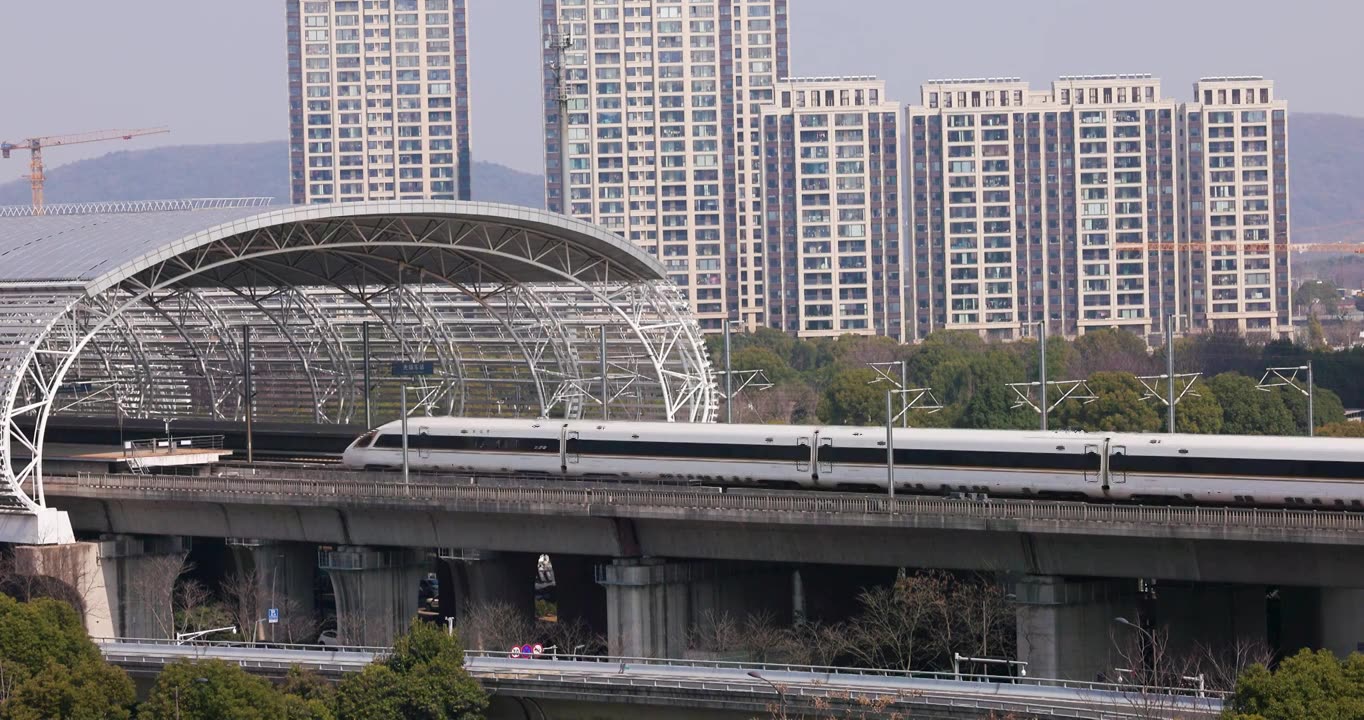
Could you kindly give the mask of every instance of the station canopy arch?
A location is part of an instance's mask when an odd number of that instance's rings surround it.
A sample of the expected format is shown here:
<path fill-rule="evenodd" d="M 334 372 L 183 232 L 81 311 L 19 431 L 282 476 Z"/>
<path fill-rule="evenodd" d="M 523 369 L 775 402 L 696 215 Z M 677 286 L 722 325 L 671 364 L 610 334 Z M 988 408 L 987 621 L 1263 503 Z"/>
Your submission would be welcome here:
<path fill-rule="evenodd" d="M 571 418 L 599 415 L 605 397 L 612 419 L 713 421 L 717 399 L 702 335 L 686 303 L 654 258 L 600 227 L 530 208 L 474 202 L 400 201 L 268 208 L 254 203 L 193 202 L 144 212 L 107 212 L 108 208 L 48 208 L 43 215 L 0 217 L 0 464 L 0 516 L 43 512 L 42 443 L 51 413 L 151 418 L 195 417 L 232 421 L 245 420 L 244 377 L 249 353 L 256 419 L 333 423 L 376 424 L 397 418 L 397 387 L 408 385 L 415 414 Z M 607 372 L 603 389 L 600 350 L 605 336 Z"/>

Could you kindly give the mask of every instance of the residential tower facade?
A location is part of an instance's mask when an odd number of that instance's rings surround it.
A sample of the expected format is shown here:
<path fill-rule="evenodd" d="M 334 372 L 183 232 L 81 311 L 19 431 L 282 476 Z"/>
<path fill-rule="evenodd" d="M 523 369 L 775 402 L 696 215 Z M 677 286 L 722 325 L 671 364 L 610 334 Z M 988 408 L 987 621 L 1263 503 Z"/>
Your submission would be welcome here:
<path fill-rule="evenodd" d="M 1291 276 L 1289 250 L 1289 212 L 1286 103 L 1275 97 L 1273 83 L 1258 76 L 1204 78 L 1194 84 L 1195 101 L 1181 107 L 1185 218 L 1184 246 L 1181 257 L 1188 279 L 1184 289 L 1185 310 L 1192 325 L 1217 331 L 1278 335 L 1291 329 Z"/>
<path fill-rule="evenodd" d="M 1046 321 L 1049 333 L 1071 336 L 1115 326 L 1155 340 L 1170 317 L 1180 316 L 1180 328 L 1288 332 L 1286 149 L 1285 108 L 1272 98 L 1272 85 L 1260 79 L 1241 79 L 1237 95 L 1215 92 L 1228 89 L 1222 80 L 1204 80 L 1195 88 L 1201 102 L 1184 105 L 1162 95 L 1160 81 L 1146 74 L 1060 77 L 1047 91 L 1035 91 L 1018 78 L 934 81 L 922 86 L 920 104 L 907 110 L 908 225 L 914 248 L 909 264 L 914 339 L 940 329 L 961 329 L 1007 340 L 1028 333 L 1024 328 Z M 1215 116 L 1219 129 L 1215 156 L 1203 126 Z M 1218 193 L 1218 214 L 1212 215 L 1209 194 Z"/>
<path fill-rule="evenodd" d="M 415 199 L 470 199 L 471 190 L 466 0 L 287 0 L 291 190 L 294 204 Z"/>
<path fill-rule="evenodd" d="M 789 73 L 785 0 L 541 0 L 545 71 L 544 96 L 548 208 L 604 226 L 658 257 L 689 301 L 703 329 L 717 332 L 727 320 L 759 321 L 765 290 L 757 276 L 761 273 L 760 144 L 757 125 L 761 107 L 772 102 L 775 82 Z"/>
<path fill-rule="evenodd" d="M 765 216 L 765 275 L 757 274 L 749 284 L 767 288 L 765 324 L 804 337 L 873 333 L 905 340 L 904 289 L 902 284 L 901 203 L 899 164 L 899 103 L 887 101 L 884 82 L 871 77 L 794 79 L 777 84 L 775 102 L 761 108 L 763 212 Z"/>

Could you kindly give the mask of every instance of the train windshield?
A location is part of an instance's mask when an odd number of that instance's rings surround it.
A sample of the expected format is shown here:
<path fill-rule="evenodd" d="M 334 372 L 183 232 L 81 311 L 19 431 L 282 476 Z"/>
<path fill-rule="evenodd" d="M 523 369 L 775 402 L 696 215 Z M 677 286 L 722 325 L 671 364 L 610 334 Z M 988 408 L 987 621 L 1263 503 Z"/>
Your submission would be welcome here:
<path fill-rule="evenodd" d="M 359 448 L 366 448 L 371 446 L 378 434 L 378 430 L 372 430 L 358 437 L 357 440 L 353 442 L 352 447 Z"/>

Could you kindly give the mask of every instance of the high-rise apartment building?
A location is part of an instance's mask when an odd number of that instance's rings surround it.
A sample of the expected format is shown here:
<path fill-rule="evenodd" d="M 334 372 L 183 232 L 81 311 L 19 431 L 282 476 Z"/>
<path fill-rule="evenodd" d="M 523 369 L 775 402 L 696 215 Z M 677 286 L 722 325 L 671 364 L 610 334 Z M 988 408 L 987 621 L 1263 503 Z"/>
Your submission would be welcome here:
<path fill-rule="evenodd" d="M 990 337 L 1017 338 L 1023 325 L 1046 321 L 1050 333 L 1076 335 L 1098 328 L 1121 327 L 1149 338 L 1160 334 L 1168 316 L 1187 315 L 1194 328 L 1276 331 L 1287 326 L 1287 261 L 1270 271 L 1261 266 L 1284 255 L 1267 255 L 1269 239 L 1287 244 L 1286 158 L 1283 146 L 1283 105 L 1271 102 L 1272 88 L 1261 80 L 1240 80 L 1243 96 L 1205 95 L 1204 87 L 1227 89 L 1221 81 L 1199 82 L 1200 100 L 1240 99 L 1241 103 L 1201 110 L 1162 96 L 1159 81 L 1147 75 L 1063 76 L 1046 91 L 1034 91 L 1020 79 L 937 81 L 923 85 L 920 105 L 908 108 L 909 226 L 914 248 L 909 268 L 915 339 L 939 329 L 973 330 Z M 1212 111 L 1221 127 L 1215 160 L 1201 136 Z M 1265 282 L 1283 282 L 1283 303 L 1267 302 Z M 1218 216 L 1205 209 L 1211 192 L 1221 193 Z M 1241 125 L 1263 136 L 1241 138 Z M 1211 244 L 1214 239 L 1239 243 L 1235 248 Z M 1246 182 L 1257 196 L 1244 198 Z"/>
<path fill-rule="evenodd" d="M 886 100 L 884 83 L 872 77 L 795 79 L 776 84 L 775 102 L 761 108 L 762 210 L 765 217 L 765 277 L 755 268 L 747 284 L 766 288 L 766 317 L 758 322 L 805 337 L 873 333 L 905 340 L 904 291 L 902 284 L 901 209 L 898 138 L 900 104 Z"/>
<path fill-rule="evenodd" d="M 548 208 L 606 227 L 659 257 L 694 309 L 704 330 L 720 330 L 727 318 L 760 322 L 765 289 L 761 281 L 761 169 L 758 121 L 761 107 L 773 102 L 773 85 L 788 74 L 787 0 L 542 0 L 545 73 L 544 81 L 547 188 Z"/>
<path fill-rule="evenodd" d="M 1286 103 L 1274 97 L 1273 83 L 1260 77 L 1217 77 L 1200 79 L 1194 86 L 1194 101 L 1181 107 L 1185 218 L 1184 244 L 1181 259 L 1189 278 L 1184 289 L 1185 310 L 1194 326 L 1221 331 L 1276 335 L 1291 330 L 1290 308 L 1289 213 Z"/>
<path fill-rule="evenodd" d="M 295 204 L 394 199 L 470 199 L 471 159 L 469 134 L 468 65 L 465 0 L 287 0 L 291 189 Z"/>

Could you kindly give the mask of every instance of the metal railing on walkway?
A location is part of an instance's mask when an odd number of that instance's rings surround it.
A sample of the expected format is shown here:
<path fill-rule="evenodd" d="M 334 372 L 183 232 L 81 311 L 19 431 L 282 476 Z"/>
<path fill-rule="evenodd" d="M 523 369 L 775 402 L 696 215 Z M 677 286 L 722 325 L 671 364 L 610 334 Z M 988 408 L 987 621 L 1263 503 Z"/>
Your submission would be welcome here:
<path fill-rule="evenodd" d="M 895 703 L 1093 720 L 1122 720 L 1139 717 L 1215 717 L 1221 710 L 1225 693 L 1196 692 L 1188 688 L 1163 688 L 1050 679 L 959 675 L 950 673 L 766 663 L 598 656 L 543 655 L 533 659 L 494 651 L 465 651 L 465 667 L 473 677 L 505 688 L 508 682 L 535 692 L 580 697 L 586 694 L 621 703 L 619 689 L 678 694 L 675 700 L 709 694 L 741 698 L 762 708 L 774 696 L 795 703 L 859 702 L 862 698 Z M 108 661 L 131 666 L 154 667 L 178 661 L 212 659 L 236 663 L 249 670 L 276 672 L 296 664 L 339 673 L 359 672 L 366 664 L 387 656 L 391 648 L 221 641 L 118 638 L 96 640 Z"/>
<path fill-rule="evenodd" d="M 1074 525 L 1078 523 L 1179 526 L 1212 529 L 1240 528 L 1249 530 L 1318 531 L 1364 534 L 1364 513 L 1339 511 L 1188 506 L 1156 506 L 1025 500 L 965 500 L 919 496 L 891 497 L 814 491 L 716 492 L 705 489 L 583 486 L 573 482 L 544 483 L 528 486 L 480 484 L 480 478 L 467 476 L 443 479 L 417 478 L 407 484 L 393 478 L 393 474 L 331 474 L 342 479 L 323 480 L 328 471 L 311 471 L 315 476 L 286 478 L 252 475 L 217 477 L 172 475 L 94 474 L 46 477 L 47 493 L 60 496 L 67 488 L 225 496 L 261 503 L 281 502 L 290 497 L 429 506 L 431 502 L 465 503 L 482 505 L 563 508 L 607 507 L 622 510 L 656 510 L 677 509 L 701 512 L 787 513 L 812 515 L 929 516 L 996 521 L 1025 521 Z"/>
<path fill-rule="evenodd" d="M 465 650 L 466 664 L 481 658 L 516 660 L 532 663 L 542 660 L 582 662 L 616 667 L 655 668 L 703 668 L 765 673 L 790 673 L 847 678 L 888 679 L 913 679 L 949 682 L 978 683 L 1120 693 L 1137 692 L 1159 695 L 1223 699 L 1231 693 L 1190 687 L 1142 686 L 1137 684 L 1067 680 L 1062 679 L 949 672 L 775 663 L 766 663 L 697 659 L 668 659 L 594 655 L 548 654 L 532 657 L 497 651 Z"/>

